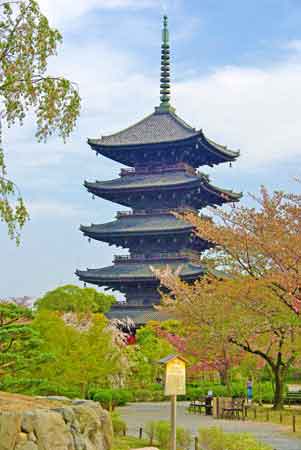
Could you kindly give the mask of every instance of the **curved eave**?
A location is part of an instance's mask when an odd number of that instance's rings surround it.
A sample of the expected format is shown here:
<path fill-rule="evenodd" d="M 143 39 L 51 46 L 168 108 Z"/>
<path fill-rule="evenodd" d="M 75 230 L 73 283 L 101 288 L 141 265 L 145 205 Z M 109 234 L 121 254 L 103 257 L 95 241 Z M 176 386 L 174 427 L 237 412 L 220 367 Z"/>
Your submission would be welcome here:
<path fill-rule="evenodd" d="M 181 182 L 174 182 L 158 184 L 153 185 L 149 184 L 143 185 L 144 184 L 133 186 L 120 184 L 115 187 L 113 186 L 111 187 L 102 182 L 97 181 L 93 182 L 84 181 L 84 185 L 89 192 L 98 195 L 102 193 L 107 194 L 113 194 L 117 193 L 120 194 L 124 193 L 127 194 L 131 192 L 139 192 L 154 191 L 167 189 L 173 189 L 190 188 L 197 187 L 202 179 L 205 183 L 207 179 L 204 177 L 199 179 L 196 177 L 190 180 L 184 180 Z"/>
<path fill-rule="evenodd" d="M 174 140 L 151 143 L 139 144 L 112 145 L 102 144 L 100 140 L 96 139 L 88 139 L 88 143 L 95 152 L 126 165 L 130 166 L 134 166 L 138 159 L 139 152 L 149 152 L 150 156 L 154 153 L 152 152 L 159 147 L 164 152 L 168 152 L 169 149 L 173 151 L 177 149 L 184 149 L 184 147 L 191 149 L 194 149 L 196 160 L 200 162 L 200 166 L 204 164 L 203 160 L 205 155 L 207 154 L 208 162 L 209 165 L 227 162 L 231 162 L 239 158 L 240 152 L 231 150 L 224 146 L 218 144 L 206 137 L 201 129 L 193 135 L 187 138 Z M 129 153 L 136 154 L 135 158 L 132 156 L 129 157 Z M 206 152 L 204 156 L 204 151 Z"/>
<path fill-rule="evenodd" d="M 199 188 L 211 195 L 217 200 L 212 202 L 215 204 L 221 204 L 225 203 L 238 202 L 242 196 L 241 192 L 237 193 L 230 190 L 226 190 L 218 187 L 210 183 L 207 176 L 203 175 L 198 178 L 200 179 L 188 180 L 181 183 L 159 184 L 153 186 L 149 185 L 144 187 L 142 186 L 131 187 L 127 186 L 109 187 L 100 182 L 95 182 L 93 183 L 85 181 L 84 185 L 88 191 L 92 194 L 105 199 L 116 202 L 116 193 L 121 200 L 117 203 L 123 204 L 122 199 L 130 193 L 139 192 L 144 193 L 149 192 L 153 192 L 165 190 L 197 189 Z"/>
<path fill-rule="evenodd" d="M 87 142 L 91 147 L 92 149 L 100 153 L 104 154 L 103 152 L 114 150 L 122 150 L 126 151 L 133 150 L 139 150 L 142 148 L 146 150 L 149 149 L 160 146 L 164 146 L 168 147 L 176 145 L 184 145 L 193 141 L 197 139 L 202 136 L 202 132 L 196 132 L 190 136 L 182 139 L 166 140 L 157 142 L 153 142 L 132 144 L 106 144 L 101 142 L 101 139 L 97 139 L 89 138 L 88 137 Z"/>
<path fill-rule="evenodd" d="M 200 133 L 201 137 L 201 141 L 204 141 L 210 150 L 212 152 L 218 156 L 224 158 L 225 162 L 233 161 L 239 157 L 240 155 L 240 151 L 234 151 L 230 149 L 226 146 L 223 146 L 214 142 L 214 141 L 206 137 L 202 130 L 201 131 Z"/>
<path fill-rule="evenodd" d="M 108 286 L 117 285 L 121 283 L 152 282 L 156 284 L 160 282 L 156 278 L 150 271 L 150 266 L 155 266 L 157 265 L 151 262 L 149 263 L 139 264 L 139 266 L 147 266 L 147 274 L 139 274 L 134 271 L 132 275 L 130 274 L 133 264 L 128 266 L 128 273 L 120 274 L 113 274 L 116 270 L 116 265 L 101 269 L 88 269 L 84 271 L 77 270 L 75 273 L 81 281 L 102 286 Z M 190 266 L 195 270 L 181 274 L 180 272 L 180 277 L 184 280 L 193 280 L 198 278 L 204 274 L 204 269 L 200 266 L 190 263 Z M 175 265 L 162 262 L 160 265 L 161 268 L 172 265 L 174 269 L 182 265 L 185 266 L 185 261 L 180 261 Z M 112 272 L 109 276 L 108 272 Z"/>
<path fill-rule="evenodd" d="M 177 234 L 183 234 L 192 233 L 193 227 L 188 225 L 187 228 L 177 229 L 167 229 L 143 230 L 136 230 L 130 231 L 132 230 L 111 231 L 107 230 L 108 231 L 97 231 L 93 225 L 89 226 L 85 226 L 81 225 L 79 230 L 86 236 L 95 239 L 100 240 L 108 238 L 123 238 L 136 237 L 161 235 Z"/>

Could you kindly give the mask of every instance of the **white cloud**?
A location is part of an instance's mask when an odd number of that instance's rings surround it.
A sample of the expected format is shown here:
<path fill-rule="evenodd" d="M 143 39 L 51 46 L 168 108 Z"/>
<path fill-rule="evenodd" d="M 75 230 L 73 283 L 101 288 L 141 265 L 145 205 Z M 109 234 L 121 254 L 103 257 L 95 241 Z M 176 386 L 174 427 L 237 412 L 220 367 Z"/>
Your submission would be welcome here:
<path fill-rule="evenodd" d="M 140 9 L 155 6 L 159 4 L 159 0 L 40 0 L 39 4 L 42 10 L 46 15 L 52 24 L 59 25 L 59 24 L 69 22 L 82 16 L 92 11 L 107 9 L 131 8 Z"/>
<path fill-rule="evenodd" d="M 267 67 L 263 69 L 238 67 L 221 67 L 209 76 L 196 78 L 190 81 L 182 83 L 176 89 L 177 102 L 184 116 L 192 121 L 194 125 L 202 127 L 209 137 L 233 147 L 242 149 L 241 164 L 245 166 L 258 166 L 296 157 L 301 158 L 301 128 L 300 124 L 301 94 L 300 86 L 301 76 L 301 60 L 294 63 L 288 61 L 276 66 Z"/>

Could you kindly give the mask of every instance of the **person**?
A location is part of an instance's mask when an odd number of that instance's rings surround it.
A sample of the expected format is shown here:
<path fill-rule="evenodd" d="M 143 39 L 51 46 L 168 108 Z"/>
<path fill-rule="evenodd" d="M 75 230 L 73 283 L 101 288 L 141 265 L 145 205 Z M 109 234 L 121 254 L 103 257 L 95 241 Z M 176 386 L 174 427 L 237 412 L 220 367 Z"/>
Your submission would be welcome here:
<path fill-rule="evenodd" d="M 253 393 L 253 383 L 251 378 L 249 378 L 247 382 L 247 397 L 248 403 L 252 403 Z"/>

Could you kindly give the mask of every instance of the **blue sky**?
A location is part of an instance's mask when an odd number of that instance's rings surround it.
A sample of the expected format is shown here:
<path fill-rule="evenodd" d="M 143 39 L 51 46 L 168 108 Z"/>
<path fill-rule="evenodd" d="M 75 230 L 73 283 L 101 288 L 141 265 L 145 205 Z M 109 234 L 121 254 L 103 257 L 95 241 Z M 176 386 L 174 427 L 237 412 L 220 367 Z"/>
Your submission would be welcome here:
<path fill-rule="evenodd" d="M 46 144 L 37 144 L 34 139 L 34 124 L 31 116 L 22 127 L 5 130 L 5 143 L 9 173 L 17 182 L 29 207 L 31 218 L 23 233 L 21 246 L 17 248 L 7 237 L 5 227 L 0 224 L 1 277 L 0 297 L 25 295 L 36 296 L 61 284 L 76 283 L 75 268 L 110 266 L 114 252 L 120 255 L 124 251 L 96 242 L 88 243 L 78 230 L 80 224 L 109 222 L 122 207 L 100 199 L 93 200 L 82 186 L 84 179 L 109 179 L 118 176 L 120 165 L 105 158 L 96 158 L 86 143 L 87 138 L 113 132 L 131 124 L 153 111 L 159 100 L 161 17 L 164 12 L 168 13 L 170 26 L 172 65 L 172 102 L 180 116 L 196 128 L 202 128 L 207 136 L 234 149 L 241 149 L 241 158 L 232 167 L 226 166 L 203 170 L 210 173 L 213 184 L 244 192 L 244 204 L 249 202 L 247 192 L 257 192 L 262 183 L 270 189 L 294 190 L 298 187 L 292 178 L 300 175 L 301 143 L 301 0 L 165 0 L 41 0 L 40 4 L 52 23 L 63 33 L 64 41 L 58 56 L 50 62 L 49 73 L 67 76 L 78 83 L 83 101 L 82 113 L 77 127 L 66 145 L 54 137 Z"/>

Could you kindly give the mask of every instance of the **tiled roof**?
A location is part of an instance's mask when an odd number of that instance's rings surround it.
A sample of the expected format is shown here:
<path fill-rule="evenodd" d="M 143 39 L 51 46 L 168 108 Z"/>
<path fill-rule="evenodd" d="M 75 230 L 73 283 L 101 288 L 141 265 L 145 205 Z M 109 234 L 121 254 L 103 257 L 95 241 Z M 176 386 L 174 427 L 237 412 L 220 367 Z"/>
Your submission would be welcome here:
<path fill-rule="evenodd" d="M 135 189 L 159 187 L 170 186 L 177 186 L 200 181 L 200 177 L 196 175 L 195 176 L 191 175 L 184 171 L 178 171 L 176 172 L 167 172 L 159 174 L 141 175 L 134 175 L 121 177 L 113 180 L 103 181 L 97 181 L 94 183 L 89 182 L 85 182 L 85 187 L 95 187 L 99 189 L 107 190 L 122 189 Z"/>
<path fill-rule="evenodd" d="M 90 226 L 81 226 L 81 230 L 85 233 L 86 231 L 89 235 L 98 234 L 104 234 L 109 233 L 110 235 L 126 233 L 128 235 L 132 234 L 147 233 L 149 232 L 154 233 L 162 231 L 188 231 L 192 230 L 192 225 L 185 221 L 176 217 L 172 214 L 160 214 L 152 216 L 150 215 L 131 215 L 122 217 L 115 221 L 104 224 L 98 224 L 100 225 L 93 224 Z"/>
<path fill-rule="evenodd" d="M 192 175 L 184 171 L 180 172 L 168 172 L 160 174 L 127 176 L 122 177 L 112 180 L 107 181 L 85 182 L 85 186 L 90 192 L 100 196 L 110 195 L 117 191 L 124 192 L 128 190 L 147 190 L 145 189 L 156 190 L 159 188 L 189 187 L 202 187 L 207 191 L 213 194 L 221 195 L 225 194 L 229 198 L 228 201 L 235 201 L 241 198 L 242 194 L 240 193 L 236 193 L 230 190 L 225 190 L 217 187 L 210 183 L 208 176 L 204 174 Z"/>
<path fill-rule="evenodd" d="M 168 142 L 186 139 L 198 134 L 198 132 L 187 124 L 173 112 L 155 112 L 135 124 L 121 131 L 111 135 L 104 136 L 100 139 L 89 139 L 89 143 L 93 145 L 112 146 L 149 144 L 153 143 Z"/>
<path fill-rule="evenodd" d="M 137 279 L 153 279 L 155 278 L 151 268 L 158 269 L 163 269 L 168 266 L 173 270 L 180 269 L 179 277 L 180 276 L 184 278 L 197 278 L 203 274 L 203 268 L 199 265 L 194 264 L 186 261 L 166 262 L 163 261 L 159 263 L 154 262 L 119 264 L 99 269 L 88 269 L 85 271 L 76 271 L 76 273 L 82 281 L 90 282 L 94 284 L 105 285 L 107 283 L 119 281 L 129 281 Z"/>

